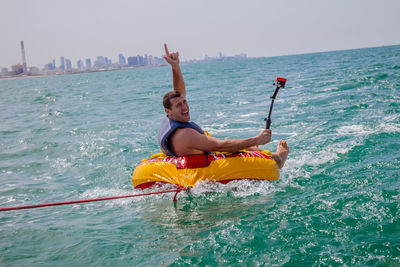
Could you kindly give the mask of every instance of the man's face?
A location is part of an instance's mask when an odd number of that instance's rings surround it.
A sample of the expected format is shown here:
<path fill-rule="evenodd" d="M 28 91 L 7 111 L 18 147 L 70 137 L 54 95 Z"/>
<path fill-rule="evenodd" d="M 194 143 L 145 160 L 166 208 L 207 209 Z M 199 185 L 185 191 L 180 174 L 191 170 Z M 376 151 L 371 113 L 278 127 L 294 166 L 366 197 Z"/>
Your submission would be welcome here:
<path fill-rule="evenodd" d="M 171 107 L 171 109 L 165 109 L 165 111 L 168 117 L 173 120 L 180 122 L 189 122 L 190 120 L 189 110 L 189 106 L 186 100 L 185 96 L 181 95 L 180 97 L 177 97 L 170 99 Z"/>

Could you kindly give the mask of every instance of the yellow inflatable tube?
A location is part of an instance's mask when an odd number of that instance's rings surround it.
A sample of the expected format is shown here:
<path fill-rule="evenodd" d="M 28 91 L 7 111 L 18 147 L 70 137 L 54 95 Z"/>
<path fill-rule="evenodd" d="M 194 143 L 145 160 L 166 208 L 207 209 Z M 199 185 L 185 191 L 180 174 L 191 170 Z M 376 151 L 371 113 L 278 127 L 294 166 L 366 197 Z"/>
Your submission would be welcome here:
<path fill-rule="evenodd" d="M 271 157 L 271 151 L 266 151 L 254 152 L 242 151 L 242 152 L 230 154 L 216 153 L 208 155 L 195 155 L 179 157 L 169 157 L 161 153 L 153 155 L 150 159 L 144 159 L 135 169 L 132 178 L 133 187 L 144 189 L 152 186 L 157 182 L 174 184 L 186 187 L 193 187 L 200 181 L 209 180 L 224 183 L 234 180 L 243 179 L 277 180 L 279 177 L 279 169 L 277 164 Z"/>

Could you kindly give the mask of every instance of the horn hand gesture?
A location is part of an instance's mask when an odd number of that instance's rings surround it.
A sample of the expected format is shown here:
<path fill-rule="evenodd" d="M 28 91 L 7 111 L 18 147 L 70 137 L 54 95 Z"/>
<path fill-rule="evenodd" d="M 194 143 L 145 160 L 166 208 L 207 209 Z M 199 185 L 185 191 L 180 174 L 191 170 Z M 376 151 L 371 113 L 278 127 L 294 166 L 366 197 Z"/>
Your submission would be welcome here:
<path fill-rule="evenodd" d="M 180 62 L 179 59 L 179 54 L 178 52 L 174 52 L 170 53 L 168 49 L 167 44 L 164 44 L 165 51 L 166 55 L 165 54 L 164 58 L 170 65 L 174 67 L 174 66 L 178 66 Z"/>

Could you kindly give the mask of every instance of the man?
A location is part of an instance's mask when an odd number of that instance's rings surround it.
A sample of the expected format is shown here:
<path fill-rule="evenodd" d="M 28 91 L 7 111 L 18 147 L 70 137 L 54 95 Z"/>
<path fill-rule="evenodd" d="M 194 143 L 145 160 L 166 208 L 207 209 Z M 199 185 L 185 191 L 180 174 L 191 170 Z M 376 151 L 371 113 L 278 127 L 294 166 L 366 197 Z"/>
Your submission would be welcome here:
<path fill-rule="evenodd" d="M 179 52 L 169 53 L 166 43 L 164 44 L 166 56 L 164 58 L 172 67 L 174 91 L 168 92 L 163 99 L 163 103 L 166 114 L 161 123 L 158 136 L 160 146 L 166 155 L 175 156 L 202 154 L 215 151 L 222 152 L 238 152 L 239 150 L 246 149 L 250 151 L 260 151 L 257 145 L 263 145 L 270 142 L 272 132 L 268 129 L 264 129 L 256 136 L 245 139 L 236 139 L 222 140 L 209 136 L 205 135 L 203 130 L 196 124 L 190 121 L 189 106 L 186 99 L 186 89 L 182 73 L 180 67 Z M 278 144 L 276 153 L 272 153 L 272 157 L 281 169 L 283 167 L 289 152 L 289 148 L 285 140 L 281 140 Z"/>

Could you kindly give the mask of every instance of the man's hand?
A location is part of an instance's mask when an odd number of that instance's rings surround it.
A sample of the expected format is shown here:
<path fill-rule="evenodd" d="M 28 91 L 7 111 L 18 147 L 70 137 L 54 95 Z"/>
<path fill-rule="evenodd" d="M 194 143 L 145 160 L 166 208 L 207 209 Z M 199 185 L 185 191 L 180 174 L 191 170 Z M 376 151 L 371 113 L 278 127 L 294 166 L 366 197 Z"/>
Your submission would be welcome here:
<path fill-rule="evenodd" d="M 167 46 L 167 44 L 164 44 L 164 45 L 166 56 L 164 56 L 164 59 L 173 67 L 179 66 L 180 61 L 179 60 L 179 53 L 177 52 L 169 53 Z"/>
<path fill-rule="evenodd" d="M 180 64 L 179 57 L 179 53 L 177 52 L 170 53 L 168 50 L 166 43 L 164 45 L 166 56 L 164 56 L 164 59 L 170 64 L 172 68 L 173 78 L 173 86 L 174 90 L 179 91 L 181 94 L 186 95 L 186 90 L 183 76 L 180 67 L 179 62 Z"/>
<path fill-rule="evenodd" d="M 257 145 L 262 145 L 270 142 L 271 141 L 272 131 L 269 129 L 263 129 L 256 137 L 257 141 Z"/>

